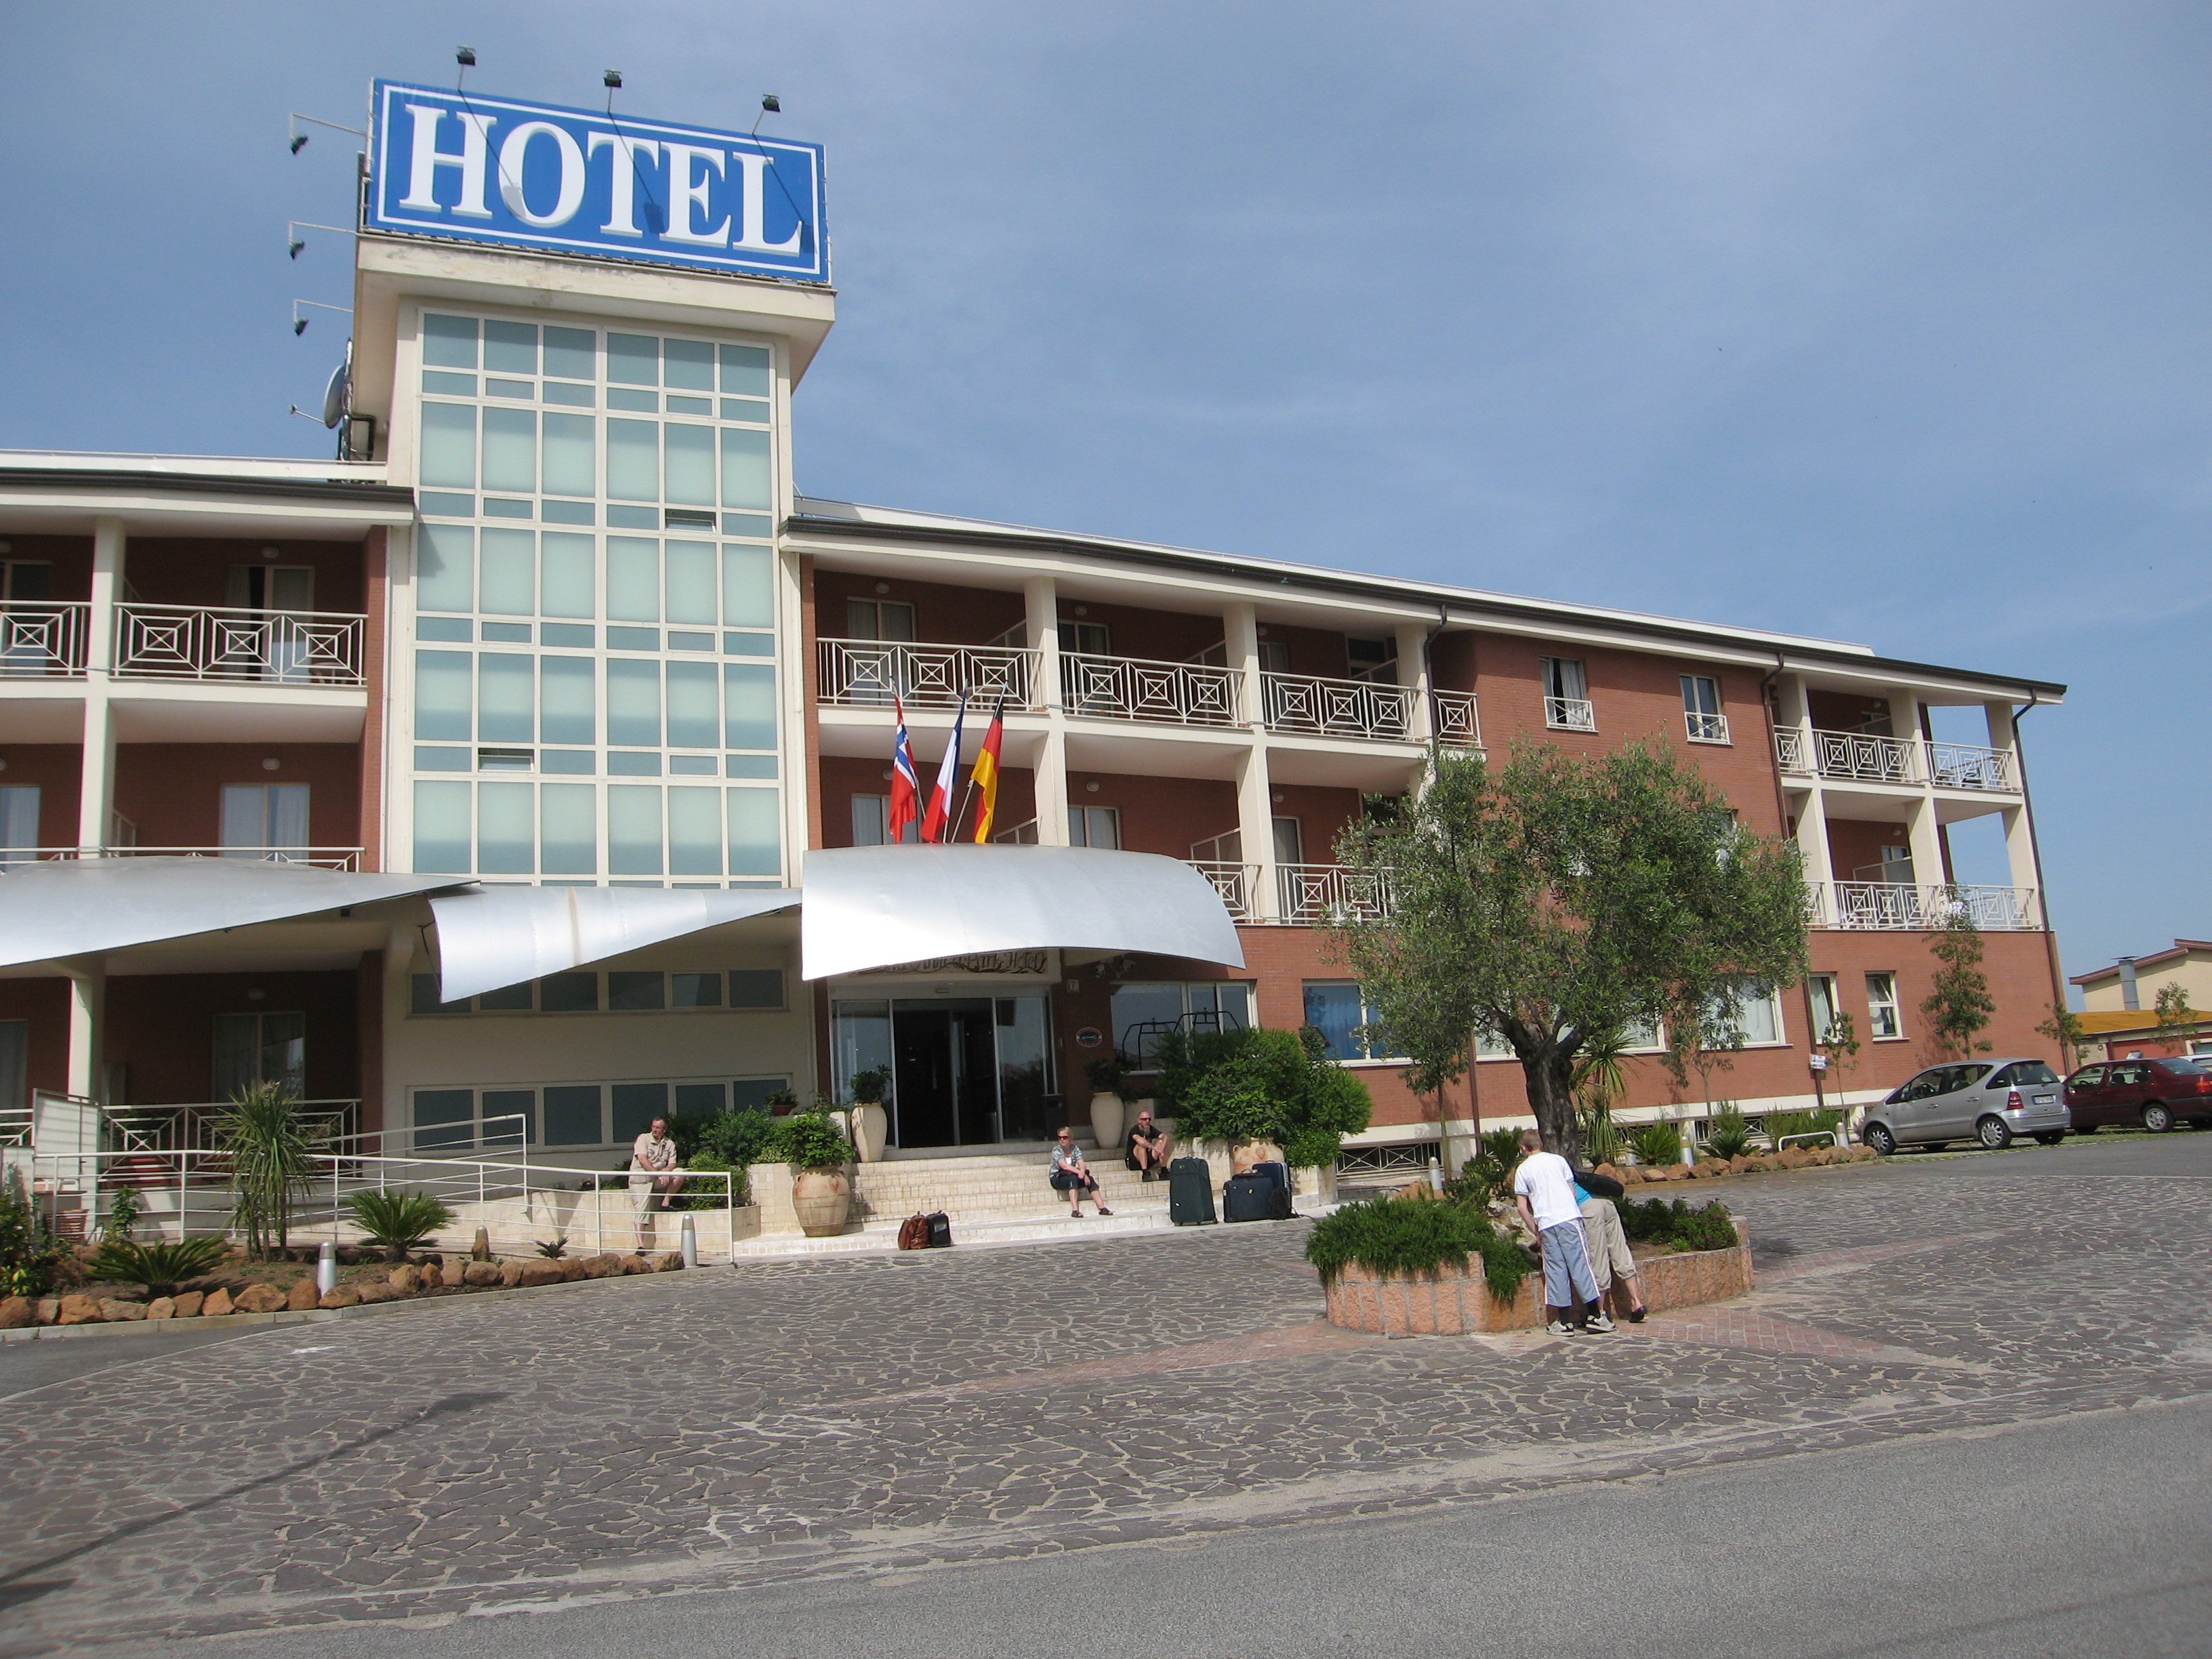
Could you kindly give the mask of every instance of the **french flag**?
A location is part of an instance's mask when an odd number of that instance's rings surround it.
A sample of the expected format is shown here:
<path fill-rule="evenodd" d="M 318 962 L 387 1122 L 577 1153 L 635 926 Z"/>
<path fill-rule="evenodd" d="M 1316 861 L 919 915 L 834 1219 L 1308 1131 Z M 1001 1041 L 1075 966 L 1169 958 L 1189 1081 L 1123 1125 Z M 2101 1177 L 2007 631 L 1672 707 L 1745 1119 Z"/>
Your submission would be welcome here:
<path fill-rule="evenodd" d="M 957 786 L 967 695 L 963 691 L 949 744 L 925 809 L 921 836 L 924 842 L 948 841 L 951 837 L 953 794 Z"/>
<path fill-rule="evenodd" d="M 902 702 L 895 691 L 894 697 L 897 724 L 895 744 L 893 774 L 885 823 L 885 841 L 892 845 L 901 842 L 904 829 L 916 820 L 919 813 L 919 785 L 902 708 Z"/>

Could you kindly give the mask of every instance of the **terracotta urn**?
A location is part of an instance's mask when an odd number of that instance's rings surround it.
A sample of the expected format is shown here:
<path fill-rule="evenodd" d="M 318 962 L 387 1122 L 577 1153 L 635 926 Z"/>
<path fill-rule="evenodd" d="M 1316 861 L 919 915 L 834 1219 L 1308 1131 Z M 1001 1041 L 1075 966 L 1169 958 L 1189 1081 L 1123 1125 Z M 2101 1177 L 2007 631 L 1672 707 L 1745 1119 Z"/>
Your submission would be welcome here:
<path fill-rule="evenodd" d="M 843 1170 L 801 1170 L 793 1179 L 793 1207 L 804 1235 L 811 1237 L 834 1237 L 842 1231 L 849 1215 L 852 1200 L 850 1181 Z"/>
<path fill-rule="evenodd" d="M 1281 1149 L 1272 1142 L 1260 1140 L 1237 1143 L 1231 1149 L 1231 1171 L 1233 1176 L 1246 1174 L 1255 1164 L 1263 1162 L 1280 1162 L 1285 1158 Z"/>
<path fill-rule="evenodd" d="M 887 1111 L 880 1103 L 860 1103 L 850 1112 L 850 1134 L 860 1162 L 868 1164 L 882 1161 L 887 1133 Z"/>
<path fill-rule="evenodd" d="M 1120 1147 L 1124 1127 L 1125 1103 L 1116 1093 L 1097 1092 L 1092 1096 L 1090 1107 L 1090 1119 L 1096 1144 L 1103 1154 Z"/>

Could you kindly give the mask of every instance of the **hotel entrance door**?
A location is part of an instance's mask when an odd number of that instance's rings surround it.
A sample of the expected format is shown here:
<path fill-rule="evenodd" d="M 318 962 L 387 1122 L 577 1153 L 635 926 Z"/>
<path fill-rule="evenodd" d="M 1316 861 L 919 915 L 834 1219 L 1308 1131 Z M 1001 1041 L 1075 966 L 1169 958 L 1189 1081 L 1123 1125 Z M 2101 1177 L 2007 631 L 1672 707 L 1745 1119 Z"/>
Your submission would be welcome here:
<path fill-rule="evenodd" d="M 835 1001 L 833 1010 L 835 1083 L 840 1100 L 847 1097 L 854 1074 L 878 1068 L 890 1074 L 886 1105 L 889 1145 L 910 1149 L 1044 1140 L 1057 1127 L 1062 1101 L 1052 1091 L 1048 999 L 1040 994 L 1012 996 Z"/>

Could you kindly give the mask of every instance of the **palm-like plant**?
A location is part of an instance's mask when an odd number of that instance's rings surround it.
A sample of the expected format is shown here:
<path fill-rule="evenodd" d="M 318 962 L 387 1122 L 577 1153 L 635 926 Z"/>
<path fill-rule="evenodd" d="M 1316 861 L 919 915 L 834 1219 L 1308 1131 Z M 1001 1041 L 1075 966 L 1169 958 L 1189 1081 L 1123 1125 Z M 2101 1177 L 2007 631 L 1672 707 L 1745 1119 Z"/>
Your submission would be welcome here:
<path fill-rule="evenodd" d="M 417 1192 L 366 1190 L 351 1194 L 346 1201 L 367 1239 L 390 1250 L 396 1261 L 423 1243 L 453 1220 L 453 1212 L 433 1195 Z"/>
<path fill-rule="evenodd" d="M 113 1238 L 104 1243 L 86 1264 L 87 1274 L 95 1279 L 144 1285 L 155 1296 L 174 1296 L 178 1285 L 206 1273 L 222 1261 L 229 1246 L 220 1237 L 204 1237 L 170 1243 L 145 1243 Z"/>
<path fill-rule="evenodd" d="M 234 1225 L 246 1233 L 250 1252 L 258 1258 L 288 1248 L 289 1226 L 295 1201 L 307 1195 L 313 1180 L 313 1154 L 330 1135 L 329 1126 L 303 1117 L 300 1103 L 286 1085 L 276 1081 L 261 1081 L 242 1086 L 216 1124 L 216 1147 L 229 1158 Z"/>

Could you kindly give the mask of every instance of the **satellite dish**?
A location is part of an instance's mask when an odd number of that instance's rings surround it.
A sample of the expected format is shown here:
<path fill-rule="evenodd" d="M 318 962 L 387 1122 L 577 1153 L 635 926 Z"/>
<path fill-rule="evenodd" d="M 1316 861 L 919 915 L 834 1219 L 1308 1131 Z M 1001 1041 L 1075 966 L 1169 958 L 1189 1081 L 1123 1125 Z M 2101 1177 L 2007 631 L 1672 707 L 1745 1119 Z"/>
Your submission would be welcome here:
<path fill-rule="evenodd" d="M 320 418 L 325 428 L 335 429 L 345 417 L 349 398 L 350 342 L 346 360 L 334 370 L 326 386 Z"/>

